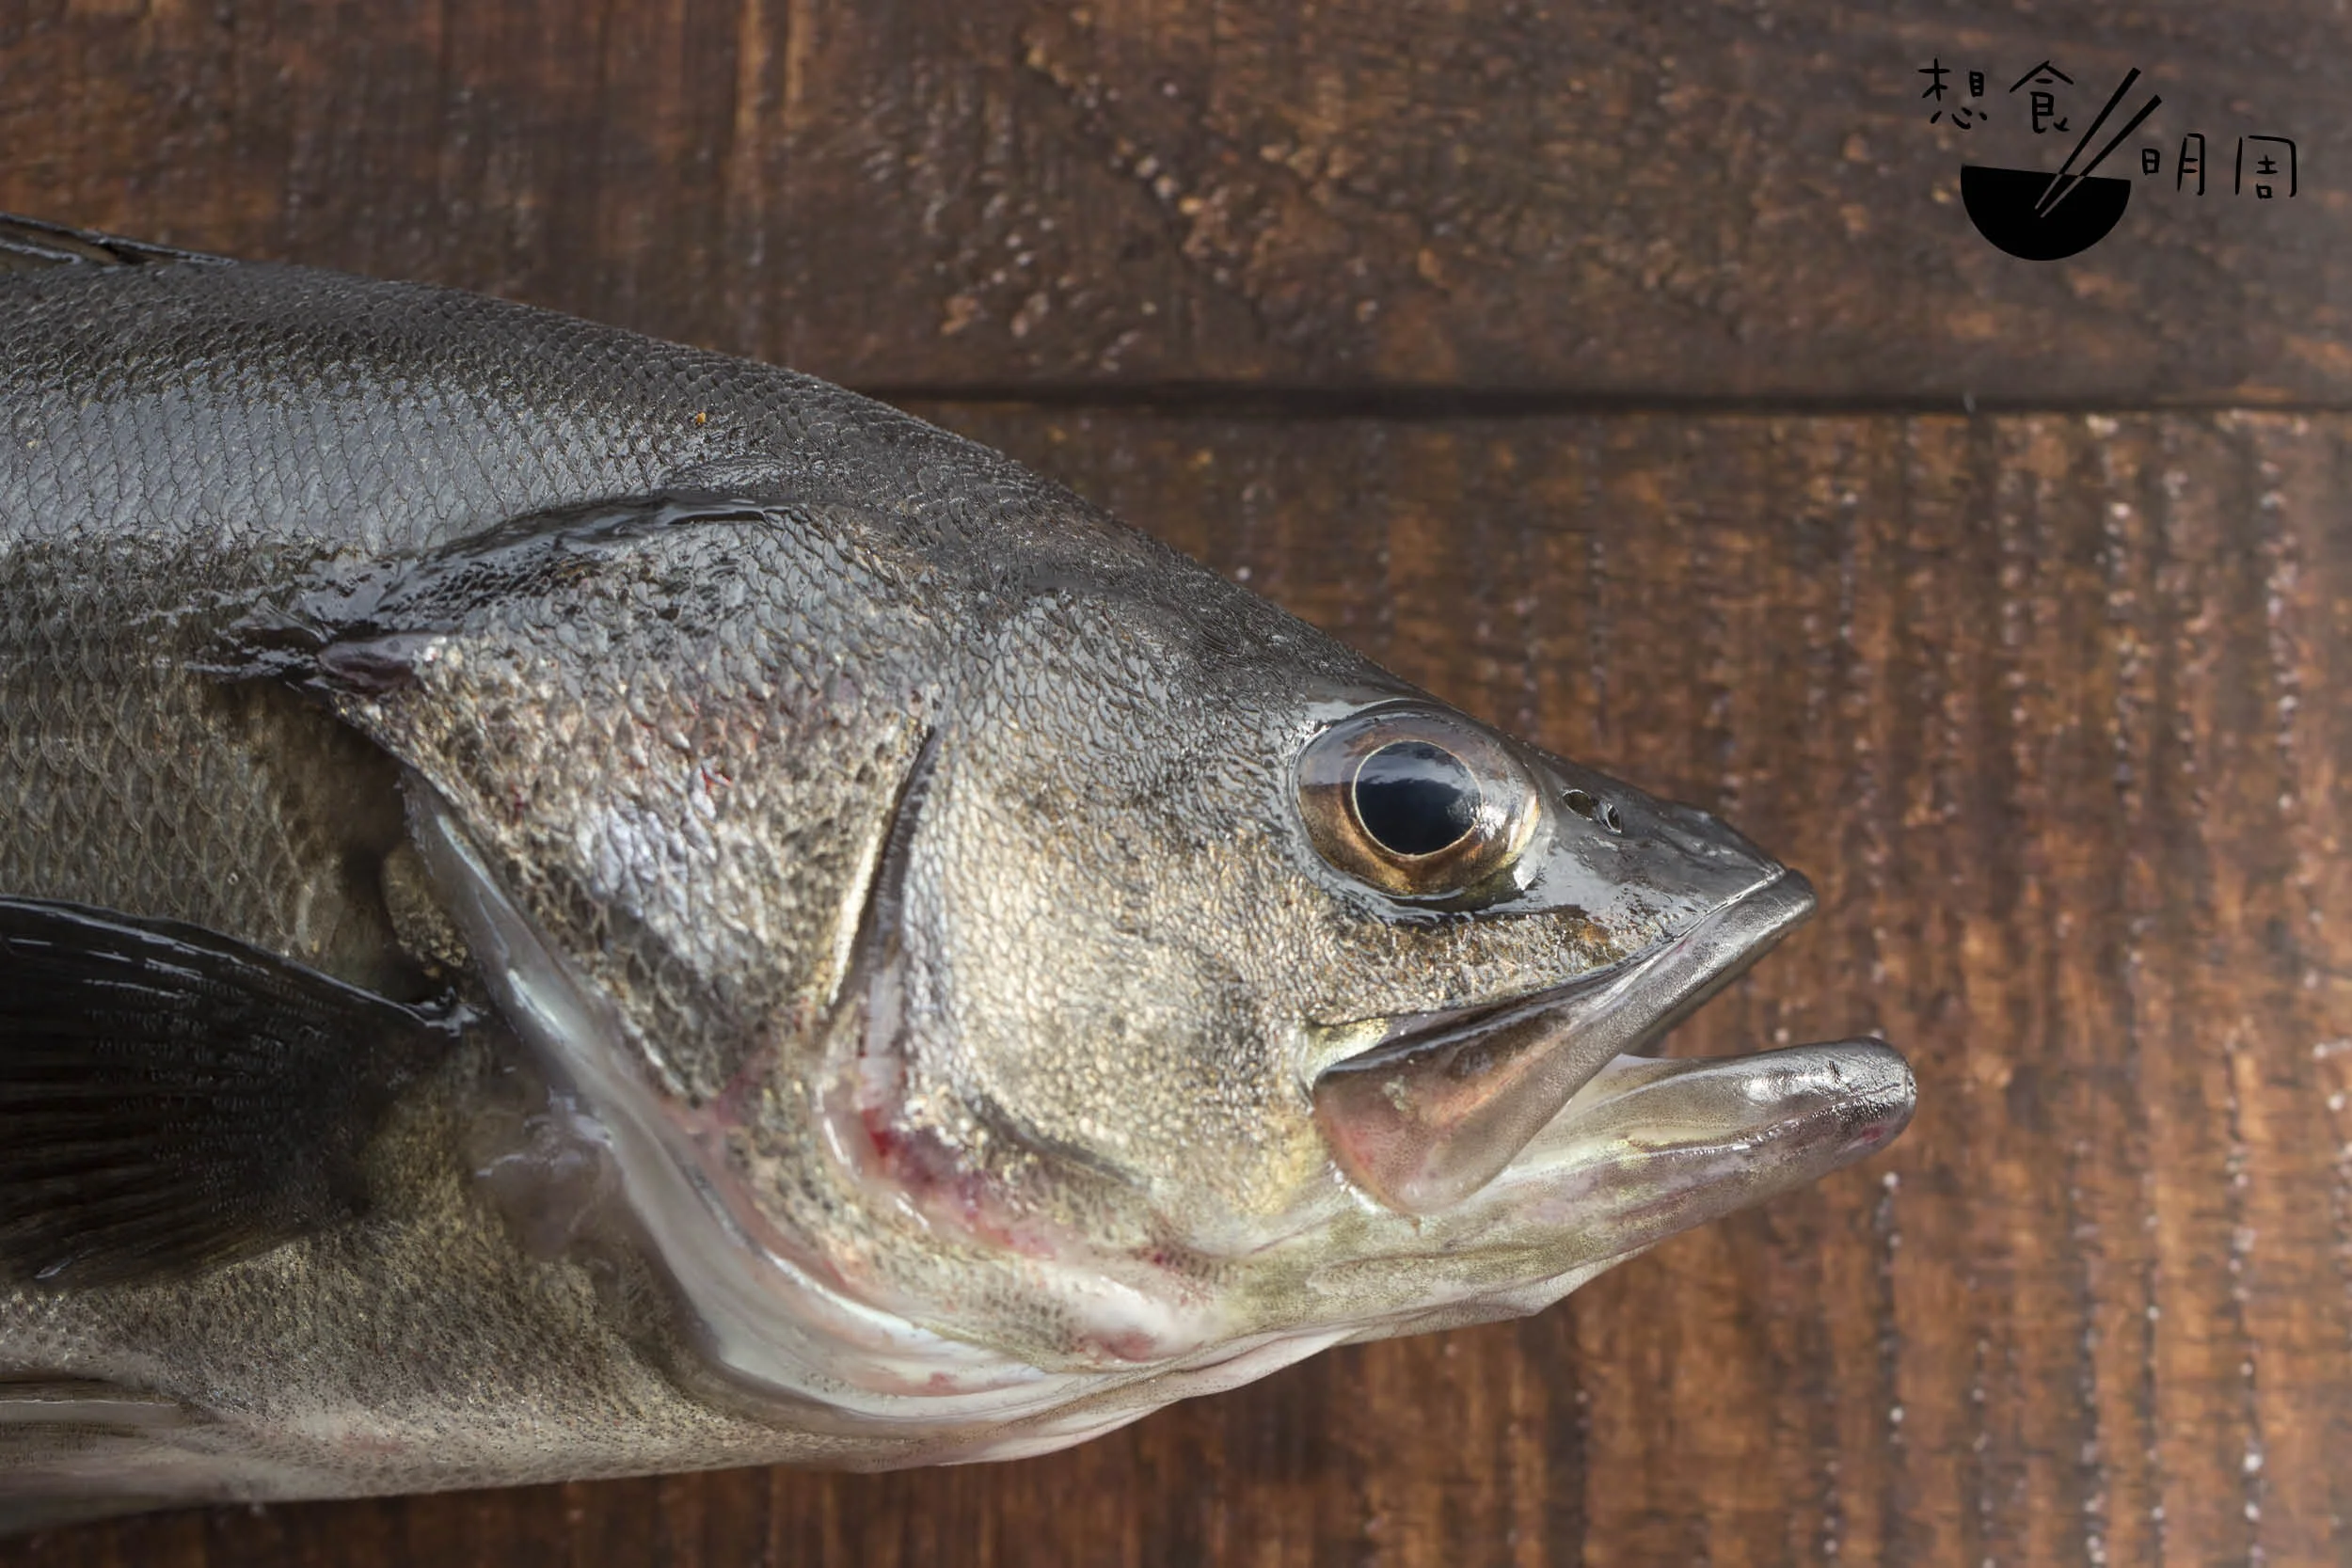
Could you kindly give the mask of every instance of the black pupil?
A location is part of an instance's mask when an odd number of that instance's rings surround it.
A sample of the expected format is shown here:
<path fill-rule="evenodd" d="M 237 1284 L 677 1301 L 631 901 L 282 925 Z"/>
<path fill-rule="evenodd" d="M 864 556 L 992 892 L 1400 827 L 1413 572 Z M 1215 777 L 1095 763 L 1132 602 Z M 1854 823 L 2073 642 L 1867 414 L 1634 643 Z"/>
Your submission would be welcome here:
<path fill-rule="evenodd" d="M 1419 741 L 1400 741 L 1382 748 L 1364 758 L 1354 784 L 1355 811 L 1364 831 L 1385 849 L 1401 856 L 1425 855 L 1444 848 L 1460 840 L 1474 826 L 1481 797 L 1475 779 L 1458 758 L 1439 746 Z"/>

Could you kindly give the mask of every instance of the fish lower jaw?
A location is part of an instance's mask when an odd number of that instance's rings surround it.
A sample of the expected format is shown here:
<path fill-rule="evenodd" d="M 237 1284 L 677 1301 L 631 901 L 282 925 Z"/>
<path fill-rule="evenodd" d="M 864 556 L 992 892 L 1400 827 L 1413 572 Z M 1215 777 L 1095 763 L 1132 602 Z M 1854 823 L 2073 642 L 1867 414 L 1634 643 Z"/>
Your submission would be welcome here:
<path fill-rule="evenodd" d="M 1499 1175 L 1470 1198 L 1439 1213 L 1406 1217 L 1365 1198 L 1345 1257 L 1306 1270 L 1303 1288 L 1322 1299 L 1324 1313 L 1355 1324 L 1348 1339 L 1367 1340 L 1538 1313 L 1598 1275 L 1679 1233 L 1803 1186 L 1885 1147 L 1911 1116 L 1915 1085 L 1901 1057 L 1880 1040 L 1854 1040 L 1791 1047 L 1737 1058 L 1665 1059 L 1621 1055 L 1605 1065 Z"/>
<path fill-rule="evenodd" d="M 1658 1058 L 1620 1055 L 1597 1073 L 1491 1183 L 1455 1209 L 1413 1222 L 1400 1253 L 1519 1256 L 1557 1273 L 1607 1265 L 1680 1232 L 1810 1183 L 1886 1146 L 1908 1124 L 1916 1085 L 1904 1058 L 1881 1040 L 1866 1038 L 1787 1047 L 1736 1058 Z"/>

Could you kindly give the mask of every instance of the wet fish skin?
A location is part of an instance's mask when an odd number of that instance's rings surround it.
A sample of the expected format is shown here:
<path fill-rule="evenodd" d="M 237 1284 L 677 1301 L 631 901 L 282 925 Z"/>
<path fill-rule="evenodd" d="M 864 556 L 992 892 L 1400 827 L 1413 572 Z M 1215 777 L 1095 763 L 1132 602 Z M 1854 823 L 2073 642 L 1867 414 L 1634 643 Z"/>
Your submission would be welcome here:
<path fill-rule="evenodd" d="M 1689 1183 L 1670 1167 L 1746 1114 L 1708 1085 L 1703 1117 L 1642 1148 L 1540 1132 L 1506 1178 L 1443 1214 L 1444 1256 L 1338 1172 L 1308 1087 L 1390 1021 L 1498 1005 L 1656 954 L 1779 872 L 1728 829 L 1527 747 L 1511 752 L 1530 779 L 1606 799 L 1627 825 L 1613 835 L 1547 803 L 1536 880 L 1482 908 L 1428 909 L 1348 882 L 1306 846 L 1289 778 L 1294 758 L 1335 715 L 1429 698 L 1005 459 L 822 382 L 465 294 L 296 270 L 133 254 L 125 266 L 57 265 L 0 279 L 0 894 L 183 922 L 406 1005 L 461 989 L 481 1016 L 437 1069 L 402 1093 L 366 1152 L 367 1212 L 222 1268 L 81 1291 L 0 1283 L 0 1380 L 83 1378 L 183 1410 L 181 1423 L 99 1422 L 0 1467 L 0 1501 L 124 1489 L 139 1497 L 335 1495 L 786 1460 L 866 1465 L 1051 1447 L 1334 1341 L 1535 1307 L 1655 1236 L 1597 1222 L 1651 1180 L 1679 1225 L 1764 1195 L 1883 1143 L 1909 1110 L 1909 1076 L 1878 1047 L 1783 1072 L 1788 1154 Z M 1597 1191 L 1594 1224 L 1511 1196 L 1553 1168 Z M 1767 937 L 1741 927 L 1689 978 L 1717 977 Z M 1681 1103 L 1645 1079 L 1644 1107 Z"/>
<path fill-rule="evenodd" d="M 752 451 L 778 485 L 829 482 L 889 505 L 1022 515 L 1045 505 L 1048 487 L 965 442 L 814 381 L 468 295 L 278 268 L 204 266 L 26 272 L 0 290 L 0 885 L 18 895 L 175 916 L 402 1000 L 431 989 L 392 931 L 375 870 L 404 836 L 397 765 L 314 703 L 268 685 L 225 684 L 195 668 L 217 658 L 217 634 L 271 592 L 298 592 L 319 562 L 411 557 L 515 516 L 585 499 L 642 492 Z M 375 1212 L 356 1229 L 300 1241 L 239 1269 L 65 1298 L 20 1286 L 0 1296 L 0 1370 L 67 1368 L 181 1397 L 235 1388 L 243 1437 L 227 1457 L 137 1433 L 108 1433 L 29 1465 L 0 1490 L 36 1500 L 148 1476 L 137 1495 L 332 1495 L 807 1458 L 850 1461 L 888 1445 L 781 1431 L 685 1394 L 660 1368 L 673 1331 L 609 1311 L 575 1265 L 524 1256 L 449 1151 L 466 1148 L 480 1106 L 505 1099 L 495 1040 L 477 1038 L 397 1110 L 370 1158 Z M 495 1432 L 432 1443 L 398 1434 L 469 1408 L 532 1435 L 521 1445 Z M 651 1279 L 623 1277 L 616 1296 L 654 1296 Z"/>

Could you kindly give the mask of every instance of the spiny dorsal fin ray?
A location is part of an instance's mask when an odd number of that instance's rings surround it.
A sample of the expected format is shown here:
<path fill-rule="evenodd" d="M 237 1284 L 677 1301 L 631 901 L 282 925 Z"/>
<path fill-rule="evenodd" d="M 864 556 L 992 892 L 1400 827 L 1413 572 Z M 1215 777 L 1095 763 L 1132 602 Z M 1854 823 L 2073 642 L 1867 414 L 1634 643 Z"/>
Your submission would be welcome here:
<path fill-rule="evenodd" d="M 0 272 L 37 270 L 62 266 L 116 267 L 183 262 L 229 265 L 229 259 L 78 229 L 17 214 L 0 214 Z"/>

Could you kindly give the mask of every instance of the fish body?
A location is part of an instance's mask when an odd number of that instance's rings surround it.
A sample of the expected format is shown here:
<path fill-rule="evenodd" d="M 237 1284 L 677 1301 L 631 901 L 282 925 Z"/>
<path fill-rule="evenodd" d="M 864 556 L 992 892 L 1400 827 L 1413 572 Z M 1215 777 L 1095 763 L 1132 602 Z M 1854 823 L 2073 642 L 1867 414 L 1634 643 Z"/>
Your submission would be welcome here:
<path fill-rule="evenodd" d="M 1648 1061 L 1638 1051 L 1811 909 L 1804 882 L 1721 823 L 1493 732 L 998 454 L 810 377 L 452 291 L 202 258 L 11 219 L 1 223 L 0 549 L 0 1518 L 23 1522 L 184 1501 L 353 1495 L 774 1462 L 877 1466 L 1044 1451 L 1340 1342 L 1534 1310 L 1666 1234 L 1813 1178 L 1885 1142 L 1909 1116 L 1911 1078 L 1887 1047 L 1850 1041 L 1715 1063 Z"/>

